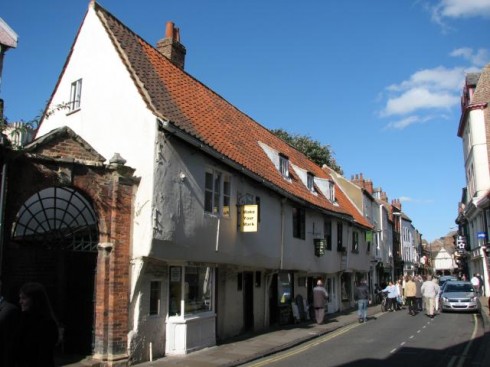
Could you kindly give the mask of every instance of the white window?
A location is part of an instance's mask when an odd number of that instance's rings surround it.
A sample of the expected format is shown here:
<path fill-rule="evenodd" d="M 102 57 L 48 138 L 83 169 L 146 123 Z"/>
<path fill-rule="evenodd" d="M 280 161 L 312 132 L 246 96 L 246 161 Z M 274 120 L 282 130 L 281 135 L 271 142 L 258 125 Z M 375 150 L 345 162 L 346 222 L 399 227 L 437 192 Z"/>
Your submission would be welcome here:
<path fill-rule="evenodd" d="M 80 108 L 81 100 L 82 79 L 77 80 L 71 84 L 70 99 L 69 104 L 71 112 Z"/>
<path fill-rule="evenodd" d="M 279 167 L 281 175 L 286 178 L 289 178 L 289 158 L 281 154 L 279 156 Z"/>
<path fill-rule="evenodd" d="M 335 200 L 335 186 L 333 181 L 329 180 L 328 183 L 327 194 L 327 198 L 332 202 L 336 201 Z"/>
<path fill-rule="evenodd" d="M 314 191 L 314 175 L 312 173 L 308 172 L 307 175 L 307 186 L 308 190 L 313 191 Z"/>
<path fill-rule="evenodd" d="M 204 208 L 205 212 L 225 217 L 230 217 L 231 187 L 231 177 L 219 171 L 210 169 L 205 172 L 205 193 Z"/>

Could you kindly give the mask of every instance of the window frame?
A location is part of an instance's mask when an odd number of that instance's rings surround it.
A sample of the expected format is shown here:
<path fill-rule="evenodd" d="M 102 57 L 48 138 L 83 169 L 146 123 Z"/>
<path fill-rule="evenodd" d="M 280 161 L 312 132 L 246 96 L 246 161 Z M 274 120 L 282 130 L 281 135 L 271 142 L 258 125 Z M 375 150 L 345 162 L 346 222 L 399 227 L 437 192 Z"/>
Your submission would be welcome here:
<path fill-rule="evenodd" d="M 353 230 L 352 233 L 352 247 L 351 251 L 354 253 L 359 253 L 359 232 L 355 230 Z"/>
<path fill-rule="evenodd" d="M 339 252 L 343 252 L 345 251 L 345 247 L 343 245 L 343 224 L 339 222 L 337 222 L 337 251 Z"/>
<path fill-rule="evenodd" d="M 229 218 L 231 215 L 231 204 L 232 176 L 220 170 L 212 168 L 208 168 L 205 170 L 204 191 L 204 200 L 203 205 L 204 213 L 218 217 Z"/>
<path fill-rule="evenodd" d="M 280 154 L 279 155 L 279 170 L 281 174 L 284 178 L 289 179 L 290 175 L 289 174 L 289 159 L 286 155 Z"/>
<path fill-rule="evenodd" d="M 152 280 L 151 282 L 150 280 L 149 300 L 149 304 L 148 315 L 151 316 L 159 316 L 161 312 L 162 290 L 162 281 L 160 280 Z M 158 285 L 158 286 L 155 290 L 153 286 L 153 285 Z"/>
<path fill-rule="evenodd" d="M 293 237 L 298 239 L 305 240 L 306 228 L 306 211 L 304 208 L 298 207 L 292 207 L 292 232 Z"/>
<path fill-rule="evenodd" d="M 332 222 L 329 220 L 324 220 L 324 238 L 326 242 L 326 250 L 331 251 L 332 249 Z"/>
<path fill-rule="evenodd" d="M 313 192 L 315 191 L 314 182 L 314 177 L 313 173 L 309 172 L 307 172 L 307 187 L 309 191 Z"/>
<path fill-rule="evenodd" d="M 197 265 L 189 266 L 171 265 L 169 268 L 168 307 L 168 317 L 184 318 L 214 312 L 215 304 L 215 284 L 215 268 L 203 265 Z M 199 298 L 206 299 L 208 303 L 204 301 L 200 308 L 195 308 L 196 304 L 194 299 L 189 296 L 198 294 Z M 196 285 L 192 283 L 191 275 L 198 280 L 197 284 L 198 288 L 196 293 Z M 204 284 L 199 288 L 200 280 L 204 280 L 206 284 L 206 290 Z M 204 279 L 202 276 L 204 269 Z"/>
<path fill-rule="evenodd" d="M 70 112 L 76 111 L 80 109 L 81 108 L 81 104 L 82 82 L 82 78 L 80 78 L 71 83 L 70 90 L 70 97 L 69 102 Z"/>

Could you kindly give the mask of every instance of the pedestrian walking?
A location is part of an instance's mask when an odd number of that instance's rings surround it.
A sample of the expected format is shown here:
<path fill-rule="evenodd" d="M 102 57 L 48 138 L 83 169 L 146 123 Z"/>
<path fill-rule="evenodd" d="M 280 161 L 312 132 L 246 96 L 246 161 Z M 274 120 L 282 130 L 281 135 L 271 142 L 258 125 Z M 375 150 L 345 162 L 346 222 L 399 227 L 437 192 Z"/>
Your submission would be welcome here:
<path fill-rule="evenodd" d="M 435 303 L 434 305 L 435 313 L 439 313 L 439 302 L 441 291 L 439 286 L 439 288 L 435 298 Z M 438 278 L 434 277 L 433 277 L 432 281 L 436 284 L 439 285 L 439 283 Z"/>
<path fill-rule="evenodd" d="M 403 288 L 402 281 L 400 278 L 396 283 L 395 285 L 397 289 L 397 290 L 396 304 L 397 310 L 401 310 L 403 307 L 404 302 L 403 299 Z"/>
<path fill-rule="evenodd" d="M 397 288 L 392 281 L 389 281 L 388 286 L 385 287 L 382 292 L 387 292 L 387 309 L 391 312 L 395 310 L 396 310 L 396 304 L 397 292 L 398 294 Z"/>
<path fill-rule="evenodd" d="M 435 299 L 439 291 L 439 285 L 433 282 L 431 275 L 427 275 L 427 279 L 423 283 L 421 288 L 422 294 L 425 300 L 425 307 L 427 315 L 431 318 L 434 318 Z"/>
<path fill-rule="evenodd" d="M 421 312 L 423 311 L 423 307 L 422 296 L 421 288 L 423 281 L 422 277 L 421 275 L 417 275 L 414 280 L 414 281 L 416 285 L 416 294 L 415 298 L 416 308 L 417 312 Z"/>
<path fill-rule="evenodd" d="M 480 287 L 479 286 L 480 295 L 485 295 L 485 283 L 482 276 L 481 277 L 480 273 L 477 273 L 476 276 L 478 278 Z"/>
<path fill-rule="evenodd" d="M 313 306 L 315 310 L 315 316 L 317 324 L 321 324 L 324 322 L 325 312 L 325 305 L 328 300 L 328 294 L 323 285 L 323 282 L 319 279 L 316 286 L 313 290 Z"/>
<path fill-rule="evenodd" d="M 26 283 L 21 287 L 19 295 L 19 303 L 21 307 L 21 311 L 19 327 L 15 339 L 15 351 L 16 367 L 54 367 L 54 349 L 58 342 L 59 335 L 58 326 L 55 318 L 47 295 L 44 287 L 39 283 Z"/>
<path fill-rule="evenodd" d="M 367 322 L 367 312 L 369 300 L 369 289 L 365 279 L 362 279 L 357 287 L 355 292 L 354 297 L 358 304 L 358 311 L 359 323 Z"/>
<path fill-rule="evenodd" d="M 473 276 L 470 281 L 471 281 L 472 284 L 476 294 L 479 295 L 480 293 L 480 282 L 479 278 L 478 278 L 476 273 L 474 273 Z"/>
<path fill-rule="evenodd" d="M 408 306 L 409 311 L 408 313 L 413 316 L 417 315 L 416 314 L 416 310 L 415 299 L 417 291 L 417 287 L 411 276 L 408 275 L 406 278 L 405 287 L 405 292 L 406 302 Z"/>
<path fill-rule="evenodd" d="M 2 294 L 2 284 L 0 279 L 0 366 L 4 366 L 6 367 L 14 365 L 12 349 L 13 351 L 13 337 L 18 325 L 18 323 L 20 312 L 18 308 L 13 304 L 6 301 Z"/>

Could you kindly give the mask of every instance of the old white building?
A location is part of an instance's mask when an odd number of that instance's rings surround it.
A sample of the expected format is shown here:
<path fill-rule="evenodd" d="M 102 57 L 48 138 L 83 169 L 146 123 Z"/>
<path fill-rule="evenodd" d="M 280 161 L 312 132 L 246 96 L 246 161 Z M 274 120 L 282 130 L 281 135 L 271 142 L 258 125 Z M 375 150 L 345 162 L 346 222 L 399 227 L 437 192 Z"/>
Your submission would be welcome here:
<path fill-rule="evenodd" d="M 134 193 L 130 234 L 129 293 L 127 338 L 113 340 L 97 322 L 104 309 L 95 312 L 93 356 L 103 361 L 120 360 L 142 361 L 168 354 L 182 354 L 213 345 L 220 340 L 251 330 L 265 329 L 276 323 L 289 322 L 291 315 L 291 302 L 300 296 L 306 301 L 311 299 L 313 283 L 319 278 L 323 279 L 330 294 L 329 313 L 353 306 L 353 287 L 356 274 L 368 274 L 374 246 L 365 235 L 373 226 L 354 206 L 330 175 L 217 94 L 184 71 L 185 49 L 180 42 L 179 31 L 172 22 L 167 23 L 166 36 L 153 47 L 98 4 L 91 2 L 46 109 L 49 113 L 40 123 L 37 138 L 66 125 L 105 158 L 117 157 L 135 170 L 139 183 Z M 112 291 L 96 287 L 95 293 Z M 99 244 L 99 248 L 105 248 L 111 244 Z"/>

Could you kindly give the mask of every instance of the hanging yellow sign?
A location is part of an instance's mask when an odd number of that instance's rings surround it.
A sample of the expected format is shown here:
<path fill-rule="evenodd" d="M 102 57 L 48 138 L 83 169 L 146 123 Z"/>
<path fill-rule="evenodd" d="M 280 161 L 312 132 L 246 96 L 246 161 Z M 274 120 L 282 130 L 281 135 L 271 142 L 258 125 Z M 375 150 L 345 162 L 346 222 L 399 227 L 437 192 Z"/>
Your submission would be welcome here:
<path fill-rule="evenodd" d="M 258 214 L 258 205 L 243 205 L 241 209 L 240 224 L 240 232 L 257 232 Z"/>

